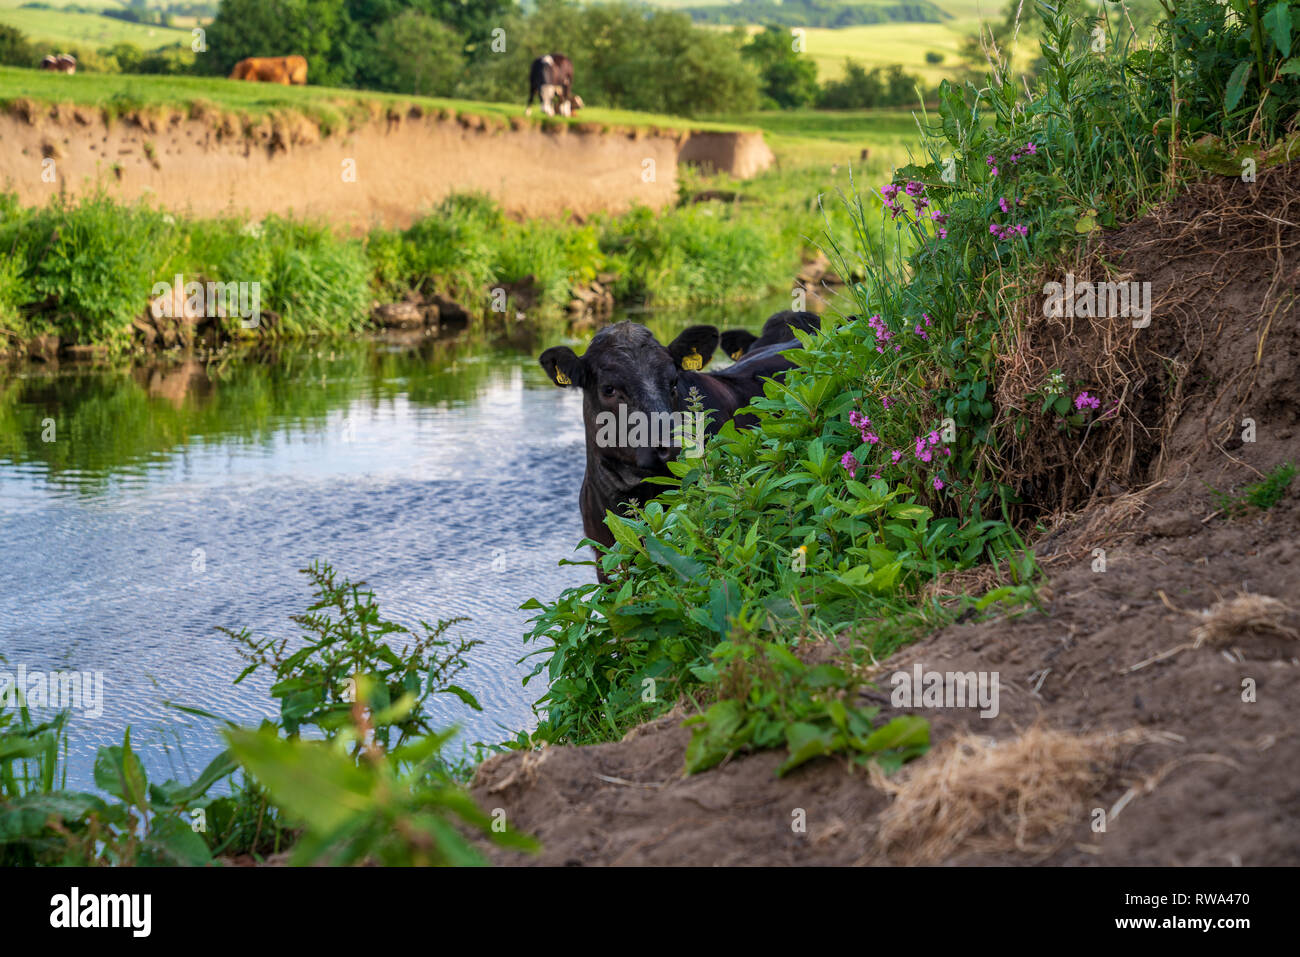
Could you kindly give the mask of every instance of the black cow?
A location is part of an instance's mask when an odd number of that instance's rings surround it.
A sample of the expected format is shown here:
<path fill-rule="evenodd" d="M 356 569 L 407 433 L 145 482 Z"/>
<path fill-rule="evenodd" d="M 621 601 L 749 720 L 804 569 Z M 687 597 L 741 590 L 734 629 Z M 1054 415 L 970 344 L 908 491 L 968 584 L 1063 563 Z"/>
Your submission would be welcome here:
<path fill-rule="evenodd" d="M 757 336 L 743 329 L 729 330 L 721 334 L 720 343 L 722 350 L 735 361 L 748 354 L 779 342 L 784 342 L 794 338 L 791 329 L 797 329 L 807 332 L 816 332 L 820 327 L 820 319 L 815 313 L 788 310 L 772 314 L 765 322 L 761 334 Z"/>
<path fill-rule="evenodd" d="M 717 328 L 709 325 L 691 326 L 665 348 L 644 325 L 623 321 L 600 330 L 581 358 L 567 347 L 551 347 L 538 359 L 556 385 L 582 389 L 587 461 L 579 500 L 585 536 L 609 548 L 615 540 L 603 521 L 607 511 L 623 512 L 632 498 L 644 505 L 663 488 L 646 480 L 670 474 L 666 464 L 678 451 L 677 443 L 654 423 L 690 421 L 687 397 L 693 387 L 703 396 L 703 407 L 711 413 L 707 433 L 712 435 L 729 419 L 742 428 L 755 424 L 754 416 L 735 414 L 762 393 L 765 379 L 781 376 L 794 365 L 780 351 L 800 346 L 794 339 L 760 349 L 714 375 L 700 371 L 710 360 L 720 338 Z M 646 427 L 639 436 L 634 428 L 637 416 Z M 631 423 L 629 428 L 609 426 L 624 422 Z"/>
<path fill-rule="evenodd" d="M 555 110 L 552 101 L 558 93 L 561 114 L 567 117 L 576 109 L 584 107 L 582 99 L 572 93 L 574 70 L 572 61 L 561 53 L 551 53 L 535 59 L 530 67 L 530 92 L 525 115 L 530 115 L 534 98 L 540 99 L 544 113 L 554 116 Z"/>

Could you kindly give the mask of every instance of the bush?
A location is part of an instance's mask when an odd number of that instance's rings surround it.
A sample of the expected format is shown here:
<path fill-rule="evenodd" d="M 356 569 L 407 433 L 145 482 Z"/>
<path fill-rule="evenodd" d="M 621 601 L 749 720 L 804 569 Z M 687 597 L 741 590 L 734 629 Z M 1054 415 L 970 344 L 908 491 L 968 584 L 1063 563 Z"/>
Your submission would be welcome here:
<path fill-rule="evenodd" d="M 453 29 L 438 21 L 413 9 L 407 9 L 382 24 L 374 35 L 374 48 L 382 52 L 382 70 L 376 75 L 363 73 L 363 78 L 369 76 L 373 88 L 417 95 L 446 96 L 451 94 L 464 69 L 463 40 Z"/>
<path fill-rule="evenodd" d="M 22 32 L 16 28 L 6 24 L 0 24 L 0 65 L 24 67 L 33 67 L 37 66 L 41 58 Z"/>

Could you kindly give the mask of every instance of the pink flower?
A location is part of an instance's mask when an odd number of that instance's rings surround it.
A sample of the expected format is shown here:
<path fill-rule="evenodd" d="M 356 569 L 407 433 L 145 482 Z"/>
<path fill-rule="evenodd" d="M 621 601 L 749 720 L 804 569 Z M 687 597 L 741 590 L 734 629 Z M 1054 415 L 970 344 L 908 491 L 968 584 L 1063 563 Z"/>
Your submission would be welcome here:
<path fill-rule="evenodd" d="M 893 464 L 897 464 L 901 459 L 903 455 L 902 451 L 898 450 L 893 450 L 891 453 L 891 457 Z"/>
<path fill-rule="evenodd" d="M 1094 410 L 1100 407 L 1100 400 L 1090 395 L 1087 391 L 1083 391 L 1075 398 L 1074 403 L 1076 410 L 1081 410 L 1086 407 Z"/>
<path fill-rule="evenodd" d="M 863 442 L 870 444 L 876 444 L 880 441 L 878 436 L 873 433 L 867 432 L 863 432 L 862 436 Z"/>
<path fill-rule="evenodd" d="M 1025 152 L 1031 155 L 1036 155 L 1037 151 L 1036 145 L 1032 141 L 1028 141 L 1025 147 Z"/>
<path fill-rule="evenodd" d="M 870 425 L 870 419 L 859 411 L 855 410 L 850 412 L 849 417 L 850 424 L 856 428 L 860 428 Z"/>
<path fill-rule="evenodd" d="M 892 401 L 891 397 L 886 395 L 881 397 L 882 405 L 885 411 L 889 411 Z"/>
<path fill-rule="evenodd" d="M 996 164 L 996 160 L 994 154 L 989 154 L 986 158 L 986 163 L 990 168 L 990 175 L 995 178 L 998 174 L 998 168 Z"/>
<path fill-rule="evenodd" d="M 999 206 L 1002 212 L 1005 213 L 1009 212 L 1009 206 L 1007 202 L 1005 197 L 1000 197 L 998 201 Z"/>
<path fill-rule="evenodd" d="M 936 491 L 944 489 L 944 483 L 940 478 L 936 477 L 933 481 L 933 486 Z"/>
<path fill-rule="evenodd" d="M 846 470 L 850 478 L 855 478 L 857 468 L 859 468 L 861 464 L 852 453 L 846 452 L 841 459 L 841 464 Z"/>

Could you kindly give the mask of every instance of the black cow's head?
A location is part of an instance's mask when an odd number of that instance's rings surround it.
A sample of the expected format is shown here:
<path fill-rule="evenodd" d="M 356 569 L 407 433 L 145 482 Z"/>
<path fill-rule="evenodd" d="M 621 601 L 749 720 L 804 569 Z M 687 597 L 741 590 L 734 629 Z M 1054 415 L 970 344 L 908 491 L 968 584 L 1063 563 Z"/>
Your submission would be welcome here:
<path fill-rule="evenodd" d="M 670 430 L 666 437 L 663 426 L 671 423 L 671 414 L 682 409 L 684 397 L 677 391 L 680 371 L 697 371 L 709 363 L 720 336 L 715 326 L 699 325 L 686 329 L 665 348 L 645 326 L 630 321 L 607 326 L 595 335 L 582 357 L 566 346 L 552 347 L 541 354 L 539 361 L 557 386 L 583 389 L 587 449 L 624 473 L 630 468 L 642 473 L 663 473 L 664 465 L 674 453 Z"/>
<path fill-rule="evenodd" d="M 754 334 L 742 329 L 724 331 L 720 337 L 720 345 L 724 352 L 734 360 L 739 360 L 759 337 Z"/>

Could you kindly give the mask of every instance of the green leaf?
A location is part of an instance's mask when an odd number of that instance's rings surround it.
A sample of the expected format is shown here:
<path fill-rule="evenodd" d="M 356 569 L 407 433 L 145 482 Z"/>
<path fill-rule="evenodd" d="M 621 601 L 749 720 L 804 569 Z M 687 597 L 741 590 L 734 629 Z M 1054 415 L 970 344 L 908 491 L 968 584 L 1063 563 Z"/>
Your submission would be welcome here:
<path fill-rule="evenodd" d="M 672 569 L 682 581 L 687 582 L 698 579 L 706 573 L 706 567 L 698 562 L 685 556 L 653 536 L 647 536 L 645 540 L 645 551 L 655 563 Z"/>
<path fill-rule="evenodd" d="M 907 715 L 895 718 L 871 734 L 865 741 L 861 742 L 860 750 L 871 752 L 897 748 L 924 747 L 929 745 L 929 721 L 919 716 Z"/>
<path fill-rule="evenodd" d="M 728 699 L 714 704 L 702 715 L 689 719 L 685 724 L 694 726 L 692 739 L 687 746 L 685 756 L 685 769 L 687 774 L 692 774 L 712 767 L 721 761 L 737 747 L 736 737 L 744 716 L 743 707 L 739 701 Z"/>
<path fill-rule="evenodd" d="M 105 746 L 98 750 L 93 768 L 93 775 L 96 785 L 114 796 L 138 807 L 145 807 L 148 790 L 147 775 L 141 762 L 130 748 L 129 729 L 125 733 L 123 746 Z"/>
<path fill-rule="evenodd" d="M 354 815 L 366 813 L 371 807 L 371 793 L 377 778 L 357 767 L 348 755 L 323 742 L 280 739 L 273 728 L 254 731 L 236 729 L 225 732 L 232 754 L 248 772 L 268 788 L 276 803 L 291 816 L 318 832 L 332 832 Z"/>
<path fill-rule="evenodd" d="M 1230 112 L 1234 110 L 1244 94 L 1252 61 L 1248 59 L 1242 59 L 1234 69 L 1229 78 L 1225 95 L 1225 112 Z"/>
<path fill-rule="evenodd" d="M 211 852 L 201 834 L 197 833 L 185 819 L 171 815 L 156 815 L 152 820 L 144 854 L 148 863 L 172 866 L 200 866 L 210 863 L 212 857 Z"/>
<path fill-rule="evenodd" d="M 644 554 L 644 550 L 637 532 L 627 521 L 611 511 L 606 511 L 605 523 L 614 537 L 616 541 L 635 552 Z"/>
<path fill-rule="evenodd" d="M 481 705 L 473 695 L 465 689 L 457 685 L 452 684 L 440 690 L 439 693 L 447 693 L 455 695 L 463 702 L 474 710 L 479 711 L 483 710 Z"/>
<path fill-rule="evenodd" d="M 791 770 L 816 757 L 832 754 L 842 746 L 845 740 L 843 734 L 833 729 L 824 729 L 816 725 L 803 722 L 792 722 L 786 729 L 786 739 L 789 756 L 777 769 L 777 776 L 783 776 Z"/>
<path fill-rule="evenodd" d="M 1284 2 L 1278 2 L 1261 16 L 1261 23 L 1272 39 L 1274 44 L 1283 57 L 1289 57 L 1291 50 L 1291 18 L 1288 3 Z"/>

